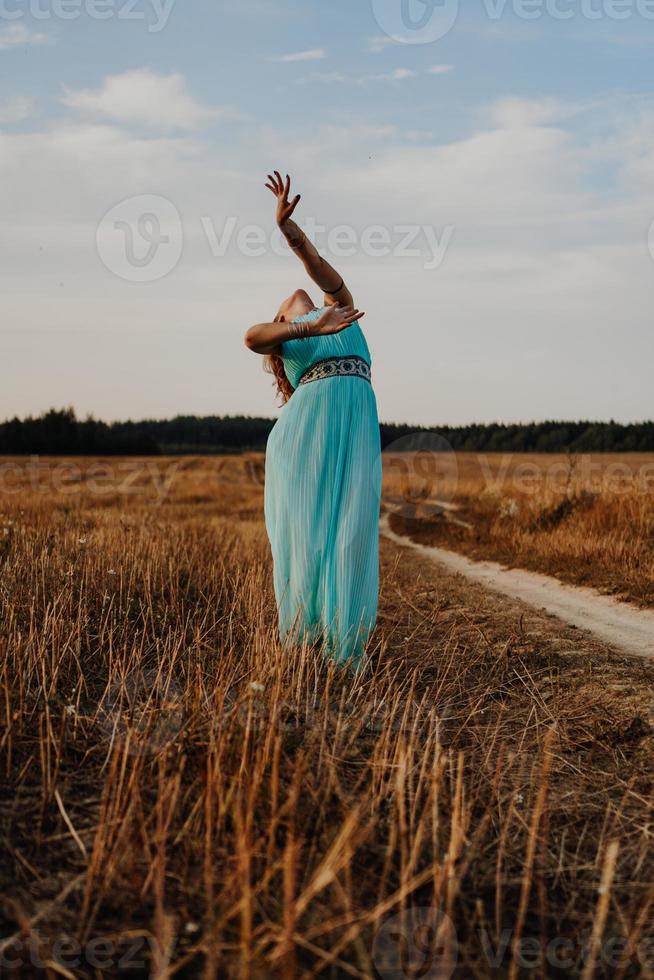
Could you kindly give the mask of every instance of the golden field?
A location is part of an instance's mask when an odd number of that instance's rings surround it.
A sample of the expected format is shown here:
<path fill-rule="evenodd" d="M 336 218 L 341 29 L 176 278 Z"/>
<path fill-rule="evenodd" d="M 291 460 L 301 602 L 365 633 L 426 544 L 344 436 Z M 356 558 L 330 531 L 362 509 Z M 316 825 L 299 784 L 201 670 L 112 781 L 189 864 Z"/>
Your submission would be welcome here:
<path fill-rule="evenodd" d="M 0 498 L 0 878 L 0 974 L 13 976 L 261 978 L 356 977 L 646 977 L 654 975 L 654 665 L 611 655 L 602 644 L 537 612 L 486 592 L 383 540 L 379 621 L 365 669 L 356 675 L 324 662 L 318 650 L 281 651 L 276 637 L 269 551 L 262 519 L 262 458 L 245 457 L 132 460 L 5 460 Z M 646 495 L 600 490 L 592 503 L 581 505 L 574 471 L 560 491 L 543 485 L 534 494 L 503 481 L 488 492 L 475 460 L 459 458 L 457 486 L 448 488 L 412 460 L 404 473 L 388 459 L 385 500 L 413 534 L 454 535 L 457 546 L 486 553 L 498 544 L 520 564 L 563 562 L 574 579 L 585 562 L 604 562 L 605 585 L 646 603 L 651 600 L 651 512 Z M 446 522 L 439 500 L 458 505 Z"/>
<path fill-rule="evenodd" d="M 466 553 L 473 558 L 488 559 L 549 574 L 571 583 L 592 586 L 623 599 L 647 606 L 654 606 L 654 454 L 602 454 L 571 456 L 555 454 L 476 454 L 417 452 L 385 455 L 385 492 L 390 508 L 399 512 L 391 518 L 392 526 L 420 542 L 436 544 Z"/>

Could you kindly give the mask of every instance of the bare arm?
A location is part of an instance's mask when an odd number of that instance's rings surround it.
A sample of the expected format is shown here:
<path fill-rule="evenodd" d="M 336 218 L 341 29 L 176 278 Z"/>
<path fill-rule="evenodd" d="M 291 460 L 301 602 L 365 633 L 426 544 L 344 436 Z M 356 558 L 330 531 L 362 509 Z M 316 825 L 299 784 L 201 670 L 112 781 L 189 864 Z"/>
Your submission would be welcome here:
<path fill-rule="evenodd" d="M 282 343 L 291 339 L 290 324 L 285 322 L 268 322 L 254 325 L 247 332 L 245 336 L 245 345 L 255 353 L 264 354 L 274 353 Z"/>
<path fill-rule="evenodd" d="M 245 336 L 245 345 L 255 353 L 266 354 L 274 353 L 284 341 L 295 339 L 339 333 L 366 314 L 356 309 L 335 304 L 331 304 L 318 319 L 299 324 L 282 322 L 262 323 L 250 327 Z"/>
<path fill-rule="evenodd" d="M 287 174 L 283 182 L 280 173 L 275 170 L 274 175 L 268 175 L 269 181 L 266 185 L 277 198 L 277 224 L 290 246 L 302 262 L 309 276 L 324 293 L 325 305 L 339 304 L 349 306 L 354 306 L 353 298 L 342 277 L 320 254 L 298 225 L 291 218 L 302 196 L 298 195 L 289 203 L 290 185 L 290 178 Z"/>

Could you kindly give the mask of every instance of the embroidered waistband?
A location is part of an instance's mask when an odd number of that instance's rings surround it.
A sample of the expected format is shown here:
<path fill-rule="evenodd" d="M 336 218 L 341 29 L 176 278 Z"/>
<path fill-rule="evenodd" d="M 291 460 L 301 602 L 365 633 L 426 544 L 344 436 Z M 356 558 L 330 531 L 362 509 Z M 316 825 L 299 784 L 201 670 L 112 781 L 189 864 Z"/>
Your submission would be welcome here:
<path fill-rule="evenodd" d="M 371 383 L 371 368 L 365 359 L 357 355 L 327 358 L 313 364 L 302 376 L 299 381 L 299 385 L 330 377 L 343 376 L 359 377 Z"/>

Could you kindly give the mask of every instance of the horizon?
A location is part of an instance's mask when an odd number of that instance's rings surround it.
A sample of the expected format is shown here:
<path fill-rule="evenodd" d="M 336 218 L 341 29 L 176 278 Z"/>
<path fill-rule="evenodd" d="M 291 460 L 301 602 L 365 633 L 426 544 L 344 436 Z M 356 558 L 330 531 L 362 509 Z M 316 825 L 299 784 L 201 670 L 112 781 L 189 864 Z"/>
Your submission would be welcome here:
<path fill-rule="evenodd" d="M 390 419 L 380 418 L 380 425 L 392 427 L 410 427 L 434 429 L 462 429 L 476 426 L 485 427 L 525 427 L 544 425 L 616 425 L 622 428 L 643 426 L 654 424 L 654 416 L 649 418 L 635 419 L 623 422 L 616 419 L 600 419 L 588 417 L 572 418 L 536 418 L 511 421 L 492 419 L 485 421 L 474 420 L 466 423 L 415 423 Z M 173 415 L 157 417 L 151 416 L 120 418 L 104 418 L 92 412 L 81 413 L 74 405 L 52 407 L 40 413 L 28 413 L 21 417 L 17 415 L 0 418 L 0 426 L 16 420 L 24 422 L 30 419 L 39 420 L 51 413 L 62 414 L 72 410 L 77 422 L 92 420 L 109 426 L 152 422 L 157 423 L 171 422 L 180 419 L 237 419 L 241 418 L 254 420 L 276 422 L 277 415 L 254 415 L 250 413 L 231 413 L 199 415 L 186 412 L 177 412 Z"/>

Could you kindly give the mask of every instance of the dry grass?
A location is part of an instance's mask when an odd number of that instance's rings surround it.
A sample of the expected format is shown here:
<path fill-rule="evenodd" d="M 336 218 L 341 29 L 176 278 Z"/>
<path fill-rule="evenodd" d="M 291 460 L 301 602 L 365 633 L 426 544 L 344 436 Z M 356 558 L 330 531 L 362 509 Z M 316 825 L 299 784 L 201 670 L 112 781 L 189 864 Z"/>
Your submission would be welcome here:
<path fill-rule="evenodd" d="M 400 508 L 401 514 L 391 518 L 394 529 L 424 543 L 432 543 L 459 550 L 475 558 L 485 558 L 550 574 L 573 583 L 587 585 L 643 605 L 654 606 L 654 455 L 616 454 L 582 456 L 483 454 L 388 454 L 385 469 L 385 492 L 390 505 Z M 455 512 L 437 507 L 437 499 L 457 505 Z"/>
<path fill-rule="evenodd" d="M 18 976 L 341 977 L 450 976 L 449 962 L 458 977 L 652 976 L 654 887 L 652 669 L 649 664 L 609 659 L 600 644 L 454 578 L 383 542 L 380 618 L 367 669 L 356 677 L 323 663 L 317 650 L 285 654 L 276 645 L 269 553 L 261 518 L 261 459 L 242 459 L 133 461 L 98 482 L 97 462 L 74 463 L 53 489 L 53 468 L 17 469 L 1 498 L 0 815 L 2 902 L 0 953 L 5 972 Z M 383 956 L 398 953 L 396 915 L 430 907 L 446 917 L 439 932 L 441 968 L 414 972 L 383 970 Z M 534 968 L 534 946 L 548 952 Z"/>

